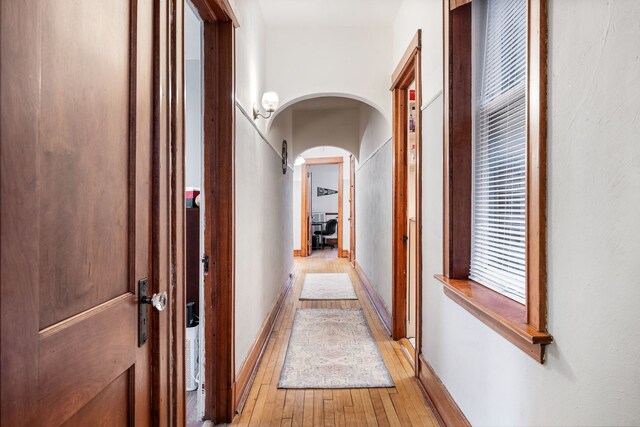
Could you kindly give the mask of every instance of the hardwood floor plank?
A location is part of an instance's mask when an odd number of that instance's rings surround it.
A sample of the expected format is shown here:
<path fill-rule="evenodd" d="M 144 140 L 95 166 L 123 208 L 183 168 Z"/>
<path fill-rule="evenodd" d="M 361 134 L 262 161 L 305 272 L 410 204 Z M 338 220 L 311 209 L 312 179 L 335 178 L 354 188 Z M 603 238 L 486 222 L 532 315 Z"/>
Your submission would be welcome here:
<path fill-rule="evenodd" d="M 374 427 L 378 426 L 376 418 L 376 414 L 371 399 L 370 394 L 368 389 L 359 389 L 358 391 L 360 395 L 363 405 L 365 415 L 367 424 L 370 427 Z"/>
<path fill-rule="evenodd" d="M 384 407 L 377 389 L 370 389 L 368 390 L 374 411 L 377 422 L 380 427 L 388 427 L 390 424 L 386 415 Z"/>
<path fill-rule="evenodd" d="M 296 277 L 294 286 L 277 318 L 242 412 L 236 416 L 231 425 L 280 426 L 346 426 L 437 426 L 437 421 L 414 376 L 412 367 L 407 361 L 398 344 L 389 337 L 359 280 L 346 259 L 329 259 L 297 258 L 295 268 Z M 295 314 L 297 308 L 362 308 L 373 337 L 387 366 L 396 386 L 392 388 L 368 389 L 340 389 L 326 390 L 281 389 L 277 388 L 287 349 Z M 348 272 L 359 300 L 311 301 L 299 301 L 305 273 L 330 273 Z"/>
<path fill-rule="evenodd" d="M 304 395 L 304 405 L 303 426 L 305 427 L 314 425 L 314 407 L 313 394 L 313 390 L 305 390 Z"/>
<path fill-rule="evenodd" d="M 314 426 L 322 426 L 324 423 L 324 408 L 323 401 L 324 403 L 323 394 L 323 390 L 317 389 L 313 391 L 313 420 Z"/>
<path fill-rule="evenodd" d="M 323 409 L 324 427 L 336 427 L 335 419 L 334 404 L 333 400 L 323 400 Z"/>
<path fill-rule="evenodd" d="M 291 389 L 285 391 L 286 395 L 282 414 L 283 419 L 292 419 L 293 417 L 295 398 L 295 390 Z"/>
<path fill-rule="evenodd" d="M 384 409 L 385 413 L 390 425 L 395 427 L 396 426 L 400 426 L 402 425 L 387 390 L 379 389 L 376 390 Z"/>

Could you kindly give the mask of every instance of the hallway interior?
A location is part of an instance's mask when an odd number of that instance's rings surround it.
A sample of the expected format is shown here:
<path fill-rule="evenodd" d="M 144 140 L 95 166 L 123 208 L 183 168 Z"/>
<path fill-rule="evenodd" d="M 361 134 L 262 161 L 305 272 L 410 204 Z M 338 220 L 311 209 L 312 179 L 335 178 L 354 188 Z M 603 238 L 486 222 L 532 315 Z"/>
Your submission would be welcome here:
<path fill-rule="evenodd" d="M 390 339 L 355 271 L 345 258 L 327 259 L 319 256 L 295 259 L 295 283 L 280 311 L 243 409 L 234 419 L 232 425 L 271 426 L 396 426 L 438 426 L 438 422 L 423 394 L 415 377 L 411 366 L 398 343 Z M 286 353 L 294 315 L 297 308 L 362 308 L 372 333 L 396 386 L 392 388 L 349 389 L 278 389 L 277 386 Z M 306 273 L 348 273 L 358 296 L 358 300 L 326 301 L 300 301 L 299 297 Z"/>

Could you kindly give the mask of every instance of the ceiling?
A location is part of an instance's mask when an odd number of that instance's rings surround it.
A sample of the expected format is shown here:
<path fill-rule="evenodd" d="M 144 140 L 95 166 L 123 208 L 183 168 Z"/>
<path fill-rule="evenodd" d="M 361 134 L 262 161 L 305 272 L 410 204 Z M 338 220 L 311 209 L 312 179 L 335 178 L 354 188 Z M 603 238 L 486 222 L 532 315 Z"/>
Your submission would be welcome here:
<path fill-rule="evenodd" d="M 321 27 L 366 26 L 379 26 L 390 25 L 394 20 L 402 0 L 258 0 L 267 26 L 272 27 L 288 27 L 292 26 Z"/>

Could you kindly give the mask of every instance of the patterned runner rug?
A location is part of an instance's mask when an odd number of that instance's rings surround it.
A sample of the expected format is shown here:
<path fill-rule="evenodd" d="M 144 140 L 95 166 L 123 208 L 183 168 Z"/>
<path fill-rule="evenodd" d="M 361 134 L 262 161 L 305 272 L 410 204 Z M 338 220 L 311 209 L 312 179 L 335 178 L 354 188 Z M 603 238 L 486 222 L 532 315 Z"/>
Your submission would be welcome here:
<path fill-rule="evenodd" d="M 346 273 L 307 273 L 304 279 L 303 288 L 300 296 L 300 300 L 356 300 L 358 299 L 348 274 Z"/>
<path fill-rule="evenodd" d="M 322 389 L 343 388 L 395 387 L 393 381 L 370 331 L 362 309 L 354 308 L 352 309 L 297 309 L 295 315 L 286 356 L 278 387 L 283 388 L 318 388 Z"/>

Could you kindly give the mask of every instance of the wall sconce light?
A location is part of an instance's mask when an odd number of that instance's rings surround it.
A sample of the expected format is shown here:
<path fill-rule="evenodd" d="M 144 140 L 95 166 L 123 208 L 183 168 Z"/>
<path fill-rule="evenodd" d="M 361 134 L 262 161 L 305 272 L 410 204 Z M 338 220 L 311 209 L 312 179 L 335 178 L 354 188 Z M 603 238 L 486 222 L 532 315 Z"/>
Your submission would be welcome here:
<path fill-rule="evenodd" d="M 295 159 L 294 164 L 294 166 L 299 166 L 305 163 L 306 161 L 303 157 L 299 156 Z"/>
<path fill-rule="evenodd" d="M 270 117 L 272 113 L 276 110 L 279 104 L 278 96 L 276 92 L 264 92 L 262 99 L 262 105 L 267 114 L 268 115 L 263 115 L 259 110 L 257 106 L 254 103 L 253 110 L 253 116 L 255 120 L 260 116 L 266 119 Z"/>

